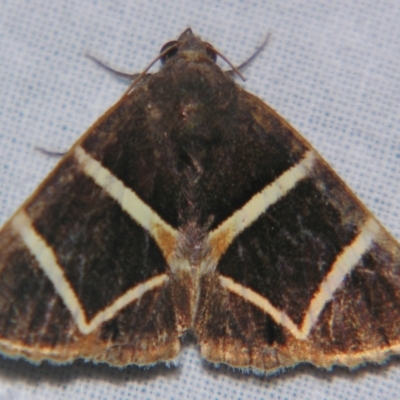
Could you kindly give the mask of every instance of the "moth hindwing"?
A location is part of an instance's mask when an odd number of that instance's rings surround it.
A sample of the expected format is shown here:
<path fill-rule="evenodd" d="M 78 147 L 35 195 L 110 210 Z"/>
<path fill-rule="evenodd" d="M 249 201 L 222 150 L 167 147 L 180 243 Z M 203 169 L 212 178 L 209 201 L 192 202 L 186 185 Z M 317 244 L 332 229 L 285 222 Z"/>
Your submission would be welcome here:
<path fill-rule="evenodd" d="M 293 128 L 263 102 L 234 83 L 231 77 L 215 64 L 216 51 L 187 30 L 162 50 L 163 68 L 156 74 L 141 74 L 139 82 L 74 145 L 51 174 L 0 231 L 0 349 L 6 355 L 23 357 L 36 362 L 46 359 L 64 363 L 81 358 L 122 366 L 129 364 L 146 365 L 174 360 L 180 349 L 180 337 L 189 330 L 196 336 L 202 355 L 211 362 L 271 372 L 305 361 L 326 368 L 336 364 L 352 367 L 367 361 L 381 361 L 400 350 L 400 247 L 305 140 Z"/>

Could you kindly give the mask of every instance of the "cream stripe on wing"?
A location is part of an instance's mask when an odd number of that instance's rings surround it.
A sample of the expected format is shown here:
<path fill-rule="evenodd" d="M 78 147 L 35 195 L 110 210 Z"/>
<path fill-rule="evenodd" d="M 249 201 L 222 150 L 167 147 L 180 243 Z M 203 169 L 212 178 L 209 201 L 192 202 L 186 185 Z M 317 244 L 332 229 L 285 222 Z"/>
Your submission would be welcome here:
<path fill-rule="evenodd" d="M 58 294 L 62 299 L 64 303 L 71 313 L 79 329 L 83 334 L 87 334 L 93 331 L 103 322 L 110 319 L 120 310 L 133 301 L 140 298 L 143 294 L 165 283 L 169 277 L 165 274 L 160 274 L 132 288 L 116 299 L 113 303 L 96 314 L 88 324 L 81 304 L 57 260 L 55 253 L 42 237 L 38 234 L 33 226 L 30 217 L 24 212 L 20 210 L 11 220 L 11 225 L 13 230 L 18 233 L 32 254 L 36 259 L 40 267 L 53 284 Z"/>
<path fill-rule="evenodd" d="M 307 177 L 313 166 L 316 157 L 313 151 L 308 151 L 300 162 L 281 174 L 275 181 L 268 185 L 261 191 L 257 193 L 241 208 L 209 234 L 209 242 L 211 249 L 211 255 L 215 264 L 237 235 L 247 228 L 254 222 L 271 206 L 291 191 L 295 187 L 298 182 Z"/>
<path fill-rule="evenodd" d="M 219 279 L 222 285 L 228 289 L 229 291 L 238 295 L 244 299 L 250 302 L 264 311 L 268 314 L 273 318 L 275 322 L 287 328 L 296 338 L 301 339 L 306 339 L 302 333 L 294 322 L 290 318 L 286 313 L 281 311 L 272 305 L 269 300 L 260 295 L 256 292 L 242 285 L 237 283 L 230 278 L 220 275 Z"/>
<path fill-rule="evenodd" d="M 88 177 L 92 178 L 96 184 L 107 192 L 109 196 L 118 202 L 124 211 L 128 213 L 134 221 L 144 228 L 155 240 L 162 251 L 168 261 L 173 255 L 178 235 L 176 230 L 159 217 L 157 213 L 146 204 L 130 189 L 123 184 L 123 182 L 116 177 L 107 169 L 101 165 L 101 163 L 94 159 L 79 146 L 76 146 L 74 153 L 75 157 Z"/>
<path fill-rule="evenodd" d="M 302 331 L 306 336 L 310 332 L 313 326 L 316 322 L 325 306 L 333 297 L 334 292 L 341 286 L 345 278 L 358 263 L 364 254 L 368 251 L 378 234 L 380 229 L 380 225 L 375 219 L 371 218 L 365 224 L 362 229 L 360 234 L 349 245 L 345 247 L 343 251 L 336 259 L 330 271 L 320 285 L 318 290 L 315 294 L 308 309 L 302 325 Z"/>
<path fill-rule="evenodd" d="M 376 220 L 371 218 L 363 226 L 360 233 L 337 257 L 329 272 L 321 283 L 312 300 L 306 312 L 301 328 L 298 327 L 286 313 L 273 306 L 268 299 L 263 297 L 253 290 L 243 286 L 230 278 L 220 275 L 219 279 L 222 285 L 227 288 L 230 292 L 234 293 L 253 304 L 267 313 L 273 318 L 275 322 L 285 327 L 298 339 L 302 340 L 306 339 L 314 325 L 318 320 L 322 311 L 327 303 L 332 299 L 335 292 L 342 284 L 346 277 L 359 262 L 364 254 L 368 251 L 374 240 L 379 235 L 380 225 Z"/>

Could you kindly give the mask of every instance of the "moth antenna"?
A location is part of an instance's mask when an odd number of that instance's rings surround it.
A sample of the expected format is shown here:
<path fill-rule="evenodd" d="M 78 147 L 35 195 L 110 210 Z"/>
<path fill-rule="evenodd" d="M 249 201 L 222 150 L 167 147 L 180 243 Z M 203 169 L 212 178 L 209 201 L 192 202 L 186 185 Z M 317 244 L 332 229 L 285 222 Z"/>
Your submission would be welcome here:
<path fill-rule="evenodd" d="M 245 69 L 266 47 L 272 35 L 271 33 L 268 33 L 262 43 L 250 57 L 236 68 L 229 71 L 225 71 L 230 75 L 234 74 L 232 73 L 238 73 L 235 71 L 240 70 L 238 71 Z"/>
<path fill-rule="evenodd" d="M 232 70 L 228 72 L 232 72 L 236 73 L 244 82 L 246 80 L 239 70 L 240 67 L 238 68 L 233 65 L 229 60 L 229 59 L 210 45 L 209 46 L 210 50 L 211 50 L 227 63 L 232 69 Z"/>
<path fill-rule="evenodd" d="M 256 50 L 247 60 L 237 67 L 237 69 L 241 70 L 245 68 L 262 52 L 266 47 L 272 35 L 271 33 L 268 33 L 261 45 L 256 49 Z"/>
<path fill-rule="evenodd" d="M 123 97 L 128 96 L 139 81 L 145 76 L 147 72 L 156 62 L 162 58 L 174 48 L 177 48 L 177 43 L 173 45 L 172 45 L 167 48 L 156 57 L 134 80 L 128 88 L 124 94 Z"/>

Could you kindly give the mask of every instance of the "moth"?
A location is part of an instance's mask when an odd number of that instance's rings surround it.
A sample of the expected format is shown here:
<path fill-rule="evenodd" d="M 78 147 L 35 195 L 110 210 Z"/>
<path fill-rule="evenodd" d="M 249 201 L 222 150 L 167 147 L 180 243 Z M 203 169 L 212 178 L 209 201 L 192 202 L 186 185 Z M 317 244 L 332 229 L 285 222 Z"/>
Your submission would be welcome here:
<path fill-rule="evenodd" d="M 180 350 L 182 337 L 189 331 L 196 337 L 202 356 L 209 361 L 269 373 L 305 362 L 327 369 L 334 365 L 353 367 L 365 362 L 381 362 L 400 351 L 400 246 L 370 213 L 311 146 L 287 122 L 261 100 L 241 88 L 215 63 L 218 52 L 186 29 L 176 41 L 168 42 L 161 50 L 162 69 L 154 74 L 143 72 L 118 103 L 102 116 L 71 148 L 48 177 L 0 230 L 0 350 L 6 355 L 38 362 L 45 360 L 62 363 L 81 358 L 122 367 L 129 364 L 146 365 L 175 360 Z"/>

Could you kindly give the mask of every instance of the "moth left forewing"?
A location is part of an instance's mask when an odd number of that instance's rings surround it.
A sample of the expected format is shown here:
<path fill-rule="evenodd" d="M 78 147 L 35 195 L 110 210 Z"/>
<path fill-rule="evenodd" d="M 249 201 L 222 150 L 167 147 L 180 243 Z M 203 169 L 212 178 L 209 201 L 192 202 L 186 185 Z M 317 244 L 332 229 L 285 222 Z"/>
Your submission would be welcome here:
<path fill-rule="evenodd" d="M 0 351 L 12 356 L 24 356 L 33 361 L 48 359 L 59 362 L 67 362 L 77 358 L 108 362 L 113 365 L 139 364 L 146 365 L 161 361 L 171 361 L 176 357 L 180 347 L 176 315 L 170 285 L 170 272 L 166 261 L 174 244 L 176 231 L 138 197 L 132 186 L 139 183 L 129 182 L 118 173 L 124 171 L 133 176 L 136 172 L 129 161 L 143 150 L 134 140 L 144 142 L 131 131 L 121 131 L 120 126 L 126 124 L 124 109 L 131 107 L 130 99 L 124 98 L 89 130 L 68 153 L 49 176 L 0 231 Z M 114 156 L 117 172 L 104 163 L 103 157 L 109 162 Z M 119 142 L 115 144 L 115 136 L 119 136 Z"/>
<path fill-rule="evenodd" d="M 289 149 L 303 148 L 301 157 L 280 173 L 209 234 L 210 260 L 205 262 L 216 266 L 203 276 L 200 304 L 204 305 L 197 317 L 197 330 L 202 353 L 209 361 L 226 363 L 241 368 L 253 368 L 270 372 L 302 362 L 309 362 L 326 369 L 336 364 L 354 367 L 366 361 L 380 361 L 400 351 L 400 245 L 379 223 L 308 143 L 277 114 L 257 98 L 244 92 L 240 100 L 247 102 L 255 123 L 268 135 L 283 137 L 290 143 Z M 274 164 L 274 154 L 280 146 L 278 138 L 265 152 L 265 163 Z"/>

